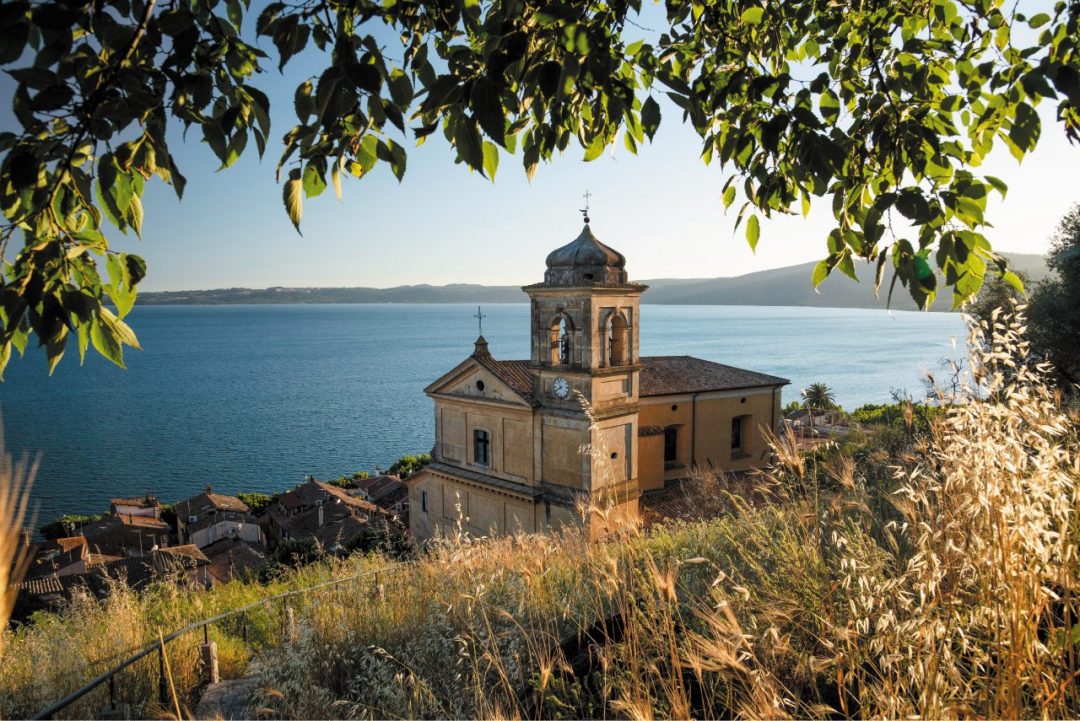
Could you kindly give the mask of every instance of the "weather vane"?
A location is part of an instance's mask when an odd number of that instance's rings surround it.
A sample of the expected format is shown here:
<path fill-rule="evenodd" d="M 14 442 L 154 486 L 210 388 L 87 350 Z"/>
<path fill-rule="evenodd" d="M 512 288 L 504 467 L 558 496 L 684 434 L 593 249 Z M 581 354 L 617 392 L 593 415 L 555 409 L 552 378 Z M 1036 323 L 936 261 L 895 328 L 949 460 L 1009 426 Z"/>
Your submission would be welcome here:
<path fill-rule="evenodd" d="M 584 221 L 587 225 L 590 223 L 589 208 L 589 199 L 591 196 L 590 192 L 586 190 L 583 197 L 585 198 L 585 208 L 580 210 L 584 217 Z"/>
<path fill-rule="evenodd" d="M 481 308 L 478 304 L 477 313 L 473 317 L 478 318 L 478 325 L 479 335 L 483 336 L 482 335 L 482 319 L 487 316 L 481 312 Z"/>

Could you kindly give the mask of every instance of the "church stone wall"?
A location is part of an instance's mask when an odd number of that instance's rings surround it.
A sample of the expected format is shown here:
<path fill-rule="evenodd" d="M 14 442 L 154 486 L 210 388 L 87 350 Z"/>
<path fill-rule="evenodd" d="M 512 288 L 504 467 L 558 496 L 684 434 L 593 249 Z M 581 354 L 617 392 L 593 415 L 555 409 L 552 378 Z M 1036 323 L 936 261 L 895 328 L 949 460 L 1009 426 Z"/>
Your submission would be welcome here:
<path fill-rule="evenodd" d="M 585 488 L 588 476 L 588 459 L 579 450 L 588 443 L 588 433 L 587 422 L 573 419 L 551 418 L 544 418 L 542 447 L 543 480 L 549 483 L 579 489 Z"/>
<path fill-rule="evenodd" d="M 664 437 L 661 433 L 638 437 L 638 469 L 639 485 L 642 492 L 654 491 L 663 489 L 665 480 L 664 457 Z"/>
<path fill-rule="evenodd" d="M 700 468 L 727 471 L 747 470 L 760 465 L 767 458 L 768 446 L 761 427 L 775 427 L 780 421 L 780 393 L 770 388 L 760 388 L 704 393 L 697 397 L 695 413 L 693 394 L 642 398 L 639 414 L 639 426 L 677 427 L 678 431 L 678 450 L 676 463 L 665 466 L 663 434 L 657 442 L 651 440 L 641 448 L 641 465 L 650 470 L 642 480 L 643 491 L 658 488 L 656 467 L 664 468 L 663 478 L 670 480 L 687 477 L 695 464 Z M 744 417 L 743 432 L 744 440 L 741 452 L 732 449 L 732 420 L 736 417 Z"/>
<path fill-rule="evenodd" d="M 514 482 L 534 486 L 532 455 L 532 410 L 527 408 L 497 407 L 464 400 L 440 398 L 436 398 L 436 415 L 439 420 L 436 431 L 436 448 L 438 460 Z M 473 440 L 476 430 L 485 430 L 489 435 L 489 461 L 486 465 L 477 462 Z"/>
<path fill-rule="evenodd" d="M 438 534 L 451 536 L 463 530 L 474 536 L 497 535 L 520 532 L 531 533 L 537 530 L 537 505 L 530 500 L 517 498 L 454 480 L 435 472 L 425 471 L 417 479 L 410 481 L 410 530 L 419 541 L 427 540 Z M 426 491 L 428 511 L 423 513 L 423 495 Z"/>

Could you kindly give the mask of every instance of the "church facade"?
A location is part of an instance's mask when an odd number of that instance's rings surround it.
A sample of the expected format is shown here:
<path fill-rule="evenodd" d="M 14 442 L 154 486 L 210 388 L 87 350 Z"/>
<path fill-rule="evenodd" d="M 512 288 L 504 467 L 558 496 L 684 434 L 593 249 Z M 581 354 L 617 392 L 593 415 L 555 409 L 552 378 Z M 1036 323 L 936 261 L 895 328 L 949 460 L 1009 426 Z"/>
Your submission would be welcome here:
<path fill-rule="evenodd" d="M 587 224 L 575 240 L 548 255 L 544 282 L 524 287 L 531 304 L 531 356 L 525 360 L 494 359 L 483 336 L 477 339 L 474 353 L 424 390 L 434 400 L 436 432 L 431 464 L 409 479 L 411 531 L 420 541 L 461 528 L 476 536 L 539 531 L 587 521 L 599 534 L 637 517 L 639 496 L 689 476 L 694 468 L 739 471 L 761 465 L 769 455 L 762 428 L 778 429 L 784 379 L 687 356 L 640 357 L 640 299 L 647 286 L 628 282 L 624 256 L 598 241 Z"/>

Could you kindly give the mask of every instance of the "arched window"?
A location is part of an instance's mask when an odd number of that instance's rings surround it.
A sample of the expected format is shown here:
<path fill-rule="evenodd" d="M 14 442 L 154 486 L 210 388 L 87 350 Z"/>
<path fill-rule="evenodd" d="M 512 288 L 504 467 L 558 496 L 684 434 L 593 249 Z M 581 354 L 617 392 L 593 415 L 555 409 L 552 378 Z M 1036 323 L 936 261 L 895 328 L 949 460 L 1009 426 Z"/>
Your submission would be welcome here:
<path fill-rule="evenodd" d="M 572 337 L 573 327 L 571 321 L 567 316 L 560 314 L 553 322 L 550 328 L 551 354 L 550 361 L 552 365 L 567 365 L 571 363 L 572 357 Z"/>
<path fill-rule="evenodd" d="M 615 313 L 610 318 L 607 325 L 608 362 L 609 366 L 617 366 L 626 365 L 629 361 L 629 348 L 630 344 L 629 333 L 629 325 L 621 313 Z"/>

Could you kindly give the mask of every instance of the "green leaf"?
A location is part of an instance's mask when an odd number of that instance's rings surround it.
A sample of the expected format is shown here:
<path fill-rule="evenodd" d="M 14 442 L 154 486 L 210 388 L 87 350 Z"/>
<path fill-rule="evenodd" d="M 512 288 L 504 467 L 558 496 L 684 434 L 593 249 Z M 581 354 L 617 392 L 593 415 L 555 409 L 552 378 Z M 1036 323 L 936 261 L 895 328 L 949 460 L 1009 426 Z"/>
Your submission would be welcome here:
<path fill-rule="evenodd" d="M 304 169 L 303 178 L 303 187 L 305 195 L 310 198 L 319 196 L 326 189 L 326 185 L 321 168 L 319 168 L 315 162 L 309 162 Z"/>
<path fill-rule="evenodd" d="M 756 214 L 751 214 L 748 220 L 745 233 L 746 233 L 746 238 L 750 247 L 753 252 L 756 252 L 756 248 L 760 235 L 759 221 Z"/>
<path fill-rule="evenodd" d="M 64 354 L 68 333 L 68 327 L 61 325 L 56 335 L 46 341 L 45 343 L 48 371 L 50 377 Z"/>
<path fill-rule="evenodd" d="M 1002 276 L 1002 280 L 1013 288 L 1019 293 L 1026 296 L 1026 291 L 1022 279 L 1015 273 L 1011 271 L 1007 271 Z"/>
<path fill-rule="evenodd" d="M 349 166 L 350 173 L 359 178 L 359 177 L 373 169 L 377 162 L 377 153 L 378 139 L 373 135 L 368 134 L 364 136 L 356 153 L 356 162 Z"/>
<path fill-rule="evenodd" d="M 641 112 L 641 123 L 645 132 L 651 141 L 661 121 L 661 113 L 659 105 L 650 94 L 646 99 L 642 105 Z"/>
<path fill-rule="evenodd" d="M 118 315 L 122 318 L 130 312 L 136 299 L 136 295 L 128 273 L 128 265 L 125 260 L 120 254 L 110 253 L 107 258 L 107 267 L 110 279 L 110 285 L 106 288 L 116 307 Z"/>
<path fill-rule="evenodd" d="M 1009 139 L 1016 145 L 1019 150 L 1026 152 L 1034 148 L 1039 138 L 1041 124 L 1038 114 L 1029 104 L 1021 102 L 1016 106 L 1014 119 L 1008 134 Z"/>
<path fill-rule="evenodd" d="M 736 190 L 734 186 L 730 186 L 723 192 L 723 203 L 725 210 L 729 208 L 734 201 L 736 196 Z"/>
<path fill-rule="evenodd" d="M 411 103 L 414 93 L 413 85 L 408 76 L 399 69 L 395 68 L 391 74 L 389 83 L 389 87 L 392 99 L 398 106 L 404 110 Z"/>
<path fill-rule="evenodd" d="M 820 261 L 816 264 L 812 272 L 811 278 L 812 286 L 816 290 L 820 285 L 829 275 L 831 268 L 828 259 Z"/>
<path fill-rule="evenodd" d="M 1028 23 L 1031 28 L 1038 28 L 1051 21 L 1051 17 L 1046 13 L 1038 13 L 1029 19 Z"/>
<path fill-rule="evenodd" d="M 829 124 L 834 124 L 839 117 L 840 107 L 839 98 L 830 90 L 826 89 L 820 96 L 819 105 L 822 116 Z"/>
<path fill-rule="evenodd" d="M 750 7 L 743 11 L 741 15 L 741 20 L 744 24 L 751 25 L 757 25 L 761 23 L 763 18 L 763 8 L 759 7 Z"/>
<path fill-rule="evenodd" d="M 128 325 L 118 318 L 107 308 L 101 307 L 99 310 L 99 315 L 103 323 L 116 341 L 121 345 L 127 345 L 136 349 L 141 349 L 134 332 Z"/>
<path fill-rule="evenodd" d="M 998 191 L 1003 199 L 1005 198 L 1008 188 L 1005 182 L 994 176 L 989 176 L 989 175 L 984 178 L 992 187 Z"/>
<path fill-rule="evenodd" d="M 607 144 L 604 135 L 597 134 L 588 147 L 584 156 L 584 161 L 591 162 L 602 155 Z"/>
<path fill-rule="evenodd" d="M 493 143 L 485 141 L 483 144 L 483 158 L 484 172 L 493 183 L 494 181 L 499 161 L 499 154 L 498 147 Z"/>
<path fill-rule="evenodd" d="M 481 137 L 476 125 L 469 118 L 463 117 L 456 124 L 454 138 L 459 157 L 472 169 L 482 171 L 484 162 Z"/>
<path fill-rule="evenodd" d="M 297 117 L 301 122 L 306 122 L 309 117 L 315 112 L 316 108 L 314 99 L 312 98 L 313 86 L 312 82 L 308 80 L 298 86 L 294 95 L 294 106 Z"/>
<path fill-rule="evenodd" d="M 122 368 L 126 367 L 123 361 L 121 345 L 114 336 L 110 328 L 99 318 L 90 322 L 90 337 L 93 347 L 104 357 Z M 103 307 L 101 312 L 108 312 Z"/>
<path fill-rule="evenodd" d="M 505 146 L 505 113 L 496 87 L 488 81 L 481 79 L 473 84 L 470 99 L 474 114 L 484 132 L 500 145 Z"/>
<path fill-rule="evenodd" d="M 302 215 L 302 198 L 303 190 L 300 171 L 299 169 L 293 169 L 290 172 L 288 181 L 284 184 L 283 193 L 283 199 L 287 213 L 298 233 L 300 233 L 300 223 Z"/>

